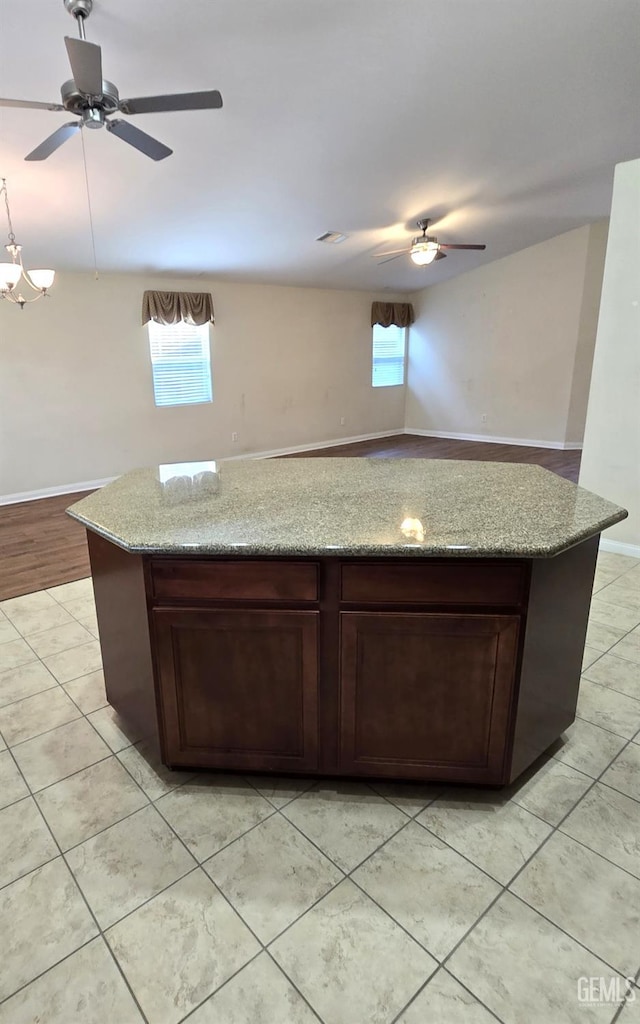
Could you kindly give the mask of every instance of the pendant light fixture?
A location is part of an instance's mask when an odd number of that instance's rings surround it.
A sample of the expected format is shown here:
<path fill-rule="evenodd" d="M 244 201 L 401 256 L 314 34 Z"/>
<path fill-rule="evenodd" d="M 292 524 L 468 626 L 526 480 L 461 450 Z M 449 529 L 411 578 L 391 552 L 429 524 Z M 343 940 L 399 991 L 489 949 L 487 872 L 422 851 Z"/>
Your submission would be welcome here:
<path fill-rule="evenodd" d="M 11 262 L 0 263 L 0 298 L 5 298 L 23 308 L 26 303 L 32 302 L 46 295 L 54 280 L 55 272 L 49 269 L 39 269 L 28 271 L 24 269 L 21 252 L 22 247 L 16 240 L 12 225 L 6 181 L 3 177 L 0 193 L 4 198 L 8 227 L 8 242 L 4 247 L 11 257 Z M 29 298 L 25 298 L 18 287 L 22 279 L 36 294 Z"/>

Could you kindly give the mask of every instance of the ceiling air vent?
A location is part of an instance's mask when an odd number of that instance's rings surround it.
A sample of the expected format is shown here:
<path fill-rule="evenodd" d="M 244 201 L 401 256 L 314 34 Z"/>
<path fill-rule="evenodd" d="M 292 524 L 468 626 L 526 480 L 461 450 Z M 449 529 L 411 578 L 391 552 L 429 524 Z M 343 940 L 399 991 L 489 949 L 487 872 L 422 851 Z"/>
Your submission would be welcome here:
<path fill-rule="evenodd" d="M 333 231 L 328 231 L 317 237 L 316 241 L 332 244 L 338 244 L 346 240 L 347 236 L 341 233 Z"/>

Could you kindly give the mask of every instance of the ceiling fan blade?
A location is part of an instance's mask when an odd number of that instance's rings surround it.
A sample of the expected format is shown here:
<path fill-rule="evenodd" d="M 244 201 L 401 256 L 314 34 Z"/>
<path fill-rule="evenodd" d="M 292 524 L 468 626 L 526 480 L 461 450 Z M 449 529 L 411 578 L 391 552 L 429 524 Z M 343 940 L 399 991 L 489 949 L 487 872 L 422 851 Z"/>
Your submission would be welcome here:
<path fill-rule="evenodd" d="M 0 98 L 0 107 L 30 108 L 35 109 L 46 109 L 52 111 L 64 111 L 65 109 L 61 104 L 55 103 L 51 103 L 23 100 L 17 100 Z"/>
<path fill-rule="evenodd" d="M 444 258 L 446 258 L 446 254 L 440 251 L 438 251 L 435 257 L 435 261 L 440 260 Z"/>
<path fill-rule="evenodd" d="M 372 254 L 372 258 L 388 257 L 402 254 L 411 251 L 407 248 L 402 249 L 390 251 L 380 253 L 376 253 Z"/>
<path fill-rule="evenodd" d="M 107 130 L 115 135 L 155 161 L 161 160 L 171 155 L 173 151 L 160 142 L 131 124 L 121 120 L 106 121 Z"/>
<path fill-rule="evenodd" d="M 65 43 L 72 71 L 73 78 L 77 88 L 81 93 L 93 96 L 102 96 L 102 69 L 101 50 L 100 46 L 79 38 L 65 37 Z"/>
<path fill-rule="evenodd" d="M 217 109 L 223 106 L 222 96 L 218 90 L 208 91 L 127 99 L 120 101 L 120 110 L 128 115 L 157 112 L 164 112 L 206 109 Z"/>
<path fill-rule="evenodd" d="M 483 244 L 452 244 L 440 243 L 441 248 L 463 250 L 485 250 L 487 245 Z"/>
<path fill-rule="evenodd" d="M 46 159 L 54 152 L 65 142 L 77 132 L 81 130 L 81 126 L 79 122 L 70 122 L 60 127 L 37 147 L 25 157 L 25 161 L 40 161 Z"/>
<path fill-rule="evenodd" d="M 402 255 L 406 254 L 407 250 L 403 250 L 393 255 L 386 254 L 386 258 L 379 260 L 378 265 L 379 266 L 398 258 Z"/>

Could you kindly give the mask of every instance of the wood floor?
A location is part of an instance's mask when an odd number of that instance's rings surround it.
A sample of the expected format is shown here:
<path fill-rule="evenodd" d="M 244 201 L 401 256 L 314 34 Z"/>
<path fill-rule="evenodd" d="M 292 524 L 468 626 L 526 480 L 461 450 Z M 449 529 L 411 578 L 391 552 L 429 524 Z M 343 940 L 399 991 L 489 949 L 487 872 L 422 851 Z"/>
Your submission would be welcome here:
<path fill-rule="evenodd" d="M 80 525 L 65 514 L 65 509 L 90 491 L 0 507 L 0 601 L 88 576 L 90 572 L 85 531 Z M 547 468 L 572 481 L 577 483 L 580 461 L 580 452 L 420 437 L 413 435 L 399 435 L 391 437 L 349 444 L 287 457 L 384 457 L 453 459 L 531 463 Z"/>

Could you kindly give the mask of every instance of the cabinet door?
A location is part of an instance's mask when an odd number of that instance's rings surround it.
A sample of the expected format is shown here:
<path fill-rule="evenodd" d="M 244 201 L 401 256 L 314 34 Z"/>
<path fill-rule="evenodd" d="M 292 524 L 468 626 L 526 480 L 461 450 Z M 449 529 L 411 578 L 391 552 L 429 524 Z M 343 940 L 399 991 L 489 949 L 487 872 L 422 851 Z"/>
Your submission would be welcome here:
<path fill-rule="evenodd" d="M 158 653 L 157 668 L 162 706 L 166 762 L 173 766 L 204 766 L 254 770 L 307 771 L 317 766 L 317 612 L 305 611 L 217 610 L 204 611 L 157 609 L 153 613 Z"/>
<path fill-rule="evenodd" d="M 432 779 L 443 779 L 498 783 L 502 780 L 516 664 L 519 620 L 517 616 L 402 613 L 341 613 L 341 770 L 346 773 Z"/>

